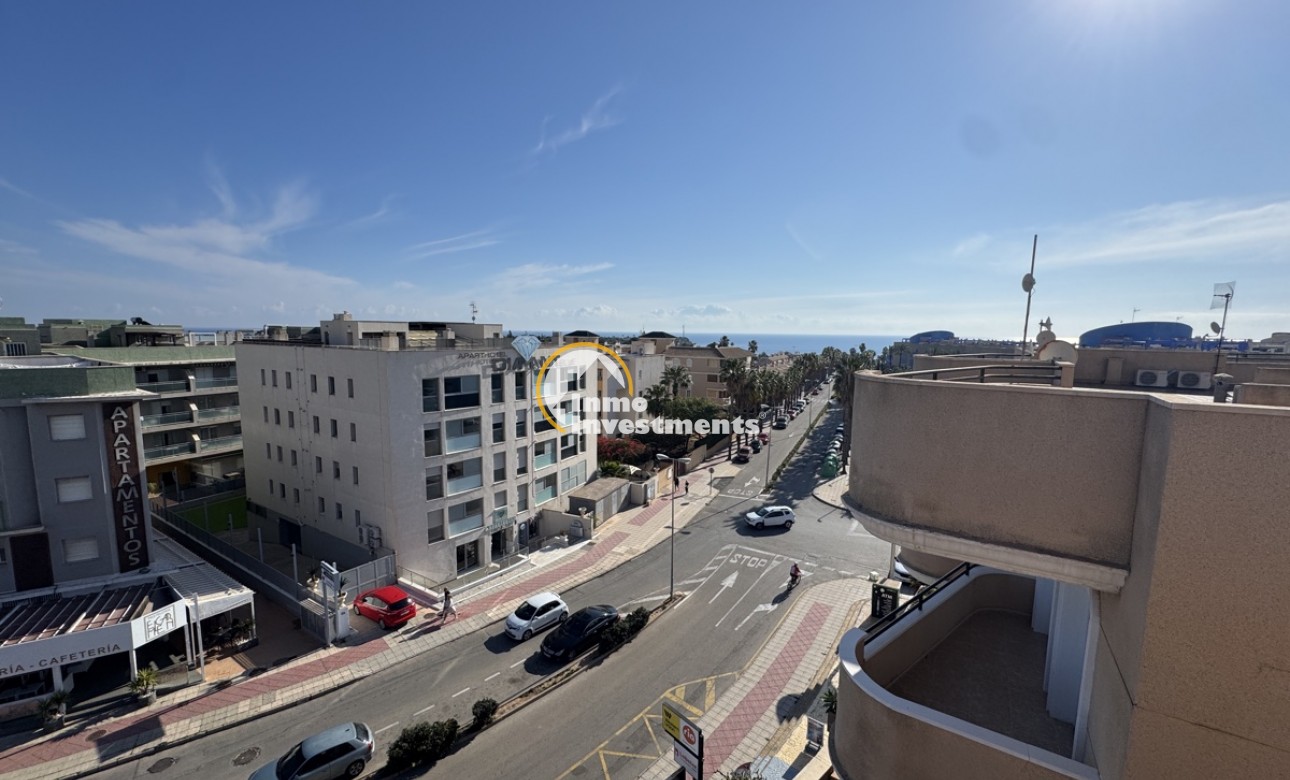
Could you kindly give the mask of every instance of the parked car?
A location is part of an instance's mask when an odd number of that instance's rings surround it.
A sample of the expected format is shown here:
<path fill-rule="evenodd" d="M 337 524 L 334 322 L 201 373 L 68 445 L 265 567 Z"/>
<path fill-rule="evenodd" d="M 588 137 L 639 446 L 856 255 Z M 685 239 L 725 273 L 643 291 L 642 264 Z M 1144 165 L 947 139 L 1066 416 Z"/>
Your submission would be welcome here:
<path fill-rule="evenodd" d="M 557 594 L 550 592 L 543 592 L 528 598 L 506 620 L 505 631 L 511 638 L 521 641 L 528 640 L 533 634 L 565 620 L 570 613 L 566 604 Z"/>
<path fill-rule="evenodd" d="M 557 660 L 565 660 L 573 658 L 597 642 L 604 631 L 619 620 L 619 611 L 611 605 L 596 605 L 583 608 L 574 613 L 555 630 L 544 638 L 541 647 L 542 655 Z"/>
<path fill-rule="evenodd" d="M 416 615 L 416 604 L 407 593 L 397 586 L 387 586 L 363 592 L 355 600 L 354 607 L 361 615 L 380 624 L 382 628 L 389 629 L 404 625 Z"/>
<path fill-rule="evenodd" d="M 357 777 L 362 774 L 374 751 L 374 735 L 366 724 L 353 722 L 331 728 L 308 738 L 294 746 L 276 761 L 265 765 L 250 776 L 250 780 L 333 780 Z"/>
<path fill-rule="evenodd" d="M 751 527 L 759 529 L 769 526 L 783 526 L 790 529 L 795 521 L 795 514 L 792 508 L 787 506 L 765 506 L 745 515 L 745 520 Z"/>
<path fill-rule="evenodd" d="M 751 449 L 754 454 L 759 453 L 762 449 L 762 443 L 759 439 L 755 439 L 750 442 Z"/>
<path fill-rule="evenodd" d="M 779 416 L 774 420 L 773 428 L 778 429 L 785 429 L 788 424 L 788 417 L 784 416 Z"/>
<path fill-rule="evenodd" d="M 770 439 L 770 435 L 765 431 L 761 431 L 758 435 L 758 440 L 764 444 L 768 444 Z"/>
<path fill-rule="evenodd" d="M 742 447 L 737 450 L 732 462 L 742 464 L 749 463 L 752 450 L 747 447 Z"/>

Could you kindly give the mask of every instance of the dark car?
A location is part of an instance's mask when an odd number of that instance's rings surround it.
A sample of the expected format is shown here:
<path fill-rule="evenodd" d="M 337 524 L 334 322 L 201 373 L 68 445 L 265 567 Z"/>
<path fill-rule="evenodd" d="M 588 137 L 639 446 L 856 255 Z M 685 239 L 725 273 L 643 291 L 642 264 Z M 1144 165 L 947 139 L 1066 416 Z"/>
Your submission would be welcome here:
<path fill-rule="evenodd" d="M 379 624 L 383 628 L 388 629 L 406 624 L 410 620 L 416 615 L 416 605 L 406 592 L 396 586 L 386 586 L 361 593 L 355 600 L 355 609 L 363 616 Z"/>
<path fill-rule="evenodd" d="M 751 449 L 747 447 L 740 447 L 737 451 L 733 459 L 734 463 L 742 464 L 750 462 L 750 457 L 752 453 Z"/>
<path fill-rule="evenodd" d="M 753 439 L 750 443 L 751 448 L 754 453 L 759 453 L 762 449 L 762 442 L 757 439 Z"/>
<path fill-rule="evenodd" d="M 615 607 L 608 605 L 596 605 L 583 608 L 574 613 L 552 633 L 548 634 L 542 642 L 541 649 L 544 656 L 558 660 L 565 660 L 573 658 L 598 641 L 605 630 L 618 621 L 620 614 Z"/>

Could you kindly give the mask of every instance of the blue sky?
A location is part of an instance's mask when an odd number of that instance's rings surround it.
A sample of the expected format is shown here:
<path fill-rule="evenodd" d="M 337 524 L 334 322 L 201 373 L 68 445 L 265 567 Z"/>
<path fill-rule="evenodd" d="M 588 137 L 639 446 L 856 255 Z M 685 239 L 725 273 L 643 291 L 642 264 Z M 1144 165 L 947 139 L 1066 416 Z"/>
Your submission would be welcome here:
<path fill-rule="evenodd" d="M 1290 49 L 1290 4 L 1268 0 L 1073 0 L 914 3 L 780 2 L 646 3 L 0 3 L 0 316 L 131 317 L 188 325 L 309 324 L 343 309 L 372 318 L 468 319 L 471 300 L 484 320 L 517 329 L 882 334 L 947 328 L 965 336 L 1019 338 L 1026 305 L 1020 282 L 1039 234 L 1032 322 L 1050 316 L 1060 336 L 1134 318 L 1184 322 L 1205 331 L 1213 283 L 1237 281 L 1227 335 L 1258 338 L 1290 327 Z"/>

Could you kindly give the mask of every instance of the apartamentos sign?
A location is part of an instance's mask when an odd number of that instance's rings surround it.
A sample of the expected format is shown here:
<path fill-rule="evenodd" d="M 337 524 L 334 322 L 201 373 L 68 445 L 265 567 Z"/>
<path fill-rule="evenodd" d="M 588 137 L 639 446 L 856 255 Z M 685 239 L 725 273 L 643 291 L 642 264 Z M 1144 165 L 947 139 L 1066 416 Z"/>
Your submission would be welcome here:
<path fill-rule="evenodd" d="M 104 406 L 109 481 L 108 486 L 112 499 L 119 568 L 120 572 L 134 571 L 149 566 L 149 557 L 146 535 L 146 498 L 141 459 L 136 436 L 134 403 L 113 403 Z"/>

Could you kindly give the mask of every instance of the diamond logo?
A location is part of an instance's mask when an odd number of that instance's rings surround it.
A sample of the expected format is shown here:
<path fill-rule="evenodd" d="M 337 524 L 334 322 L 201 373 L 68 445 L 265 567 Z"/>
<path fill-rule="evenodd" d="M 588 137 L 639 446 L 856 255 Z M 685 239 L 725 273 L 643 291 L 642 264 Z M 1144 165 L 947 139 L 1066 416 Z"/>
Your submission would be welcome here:
<path fill-rule="evenodd" d="M 533 354 L 540 345 L 540 340 L 533 335 L 525 334 L 513 339 L 512 346 L 519 355 L 527 361 L 531 358 Z"/>

